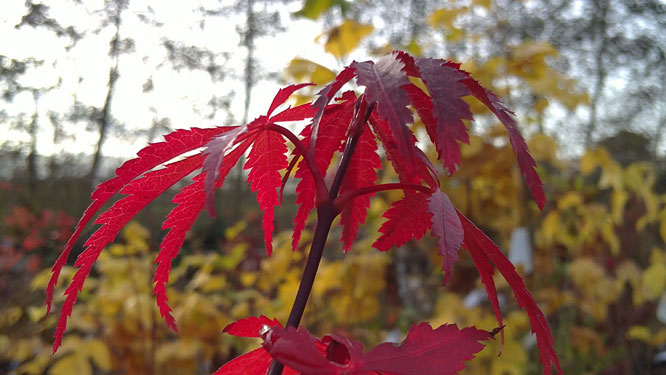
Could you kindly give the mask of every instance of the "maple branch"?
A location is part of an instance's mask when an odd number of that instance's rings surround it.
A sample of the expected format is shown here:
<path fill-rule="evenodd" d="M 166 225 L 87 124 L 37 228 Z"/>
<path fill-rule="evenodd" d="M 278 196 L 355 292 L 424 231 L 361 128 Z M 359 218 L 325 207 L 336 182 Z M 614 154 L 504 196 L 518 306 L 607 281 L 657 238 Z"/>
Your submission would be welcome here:
<path fill-rule="evenodd" d="M 332 204 L 336 212 L 340 212 L 345 205 L 350 201 L 359 196 L 383 191 L 396 190 L 400 189 L 403 190 L 414 190 L 429 193 L 433 191 L 432 189 L 426 186 L 416 184 L 400 183 L 386 183 L 388 184 L 383 184 L 367 186 L 347 191 L 335 198 Z"/>
<path fill-rule="evenodd" d="M 289 140 L 300 153 L 312 174 L 316 189 L 316 196 L 318 200 L 321 199 L 328 200 L 329 191 L 323 178 L 313 159 L 308 152 L 306 147 L 294 133 L 283 127 L 272 123 L 266 124 L 266 129 L 280 133 L 282 135 Z"/>
<path fill-rule="evenodd" d="M 337 214 L 330 202 L 317 208 L 317 222 L 309 254 L 296 297 L 285 328 L 288 327 L 298 327 L 307 303 L 314 281 L 332 223 Z M 280 363 L 274 360 L 269 371 L 269 375 L 281 375 L 284 366 Z"/>
<path fill-rule="evenodd" d="M 317 194 L 317 222 L 311 246 L 299 287 L 286 327 L 298 327 L 307 303 L 315 278 L 332 222 L 339 212 L 331 202 L 337 195 L 359 138 L 375 104 L 367 105 L 362 95 L 356 102 L 355 113 L 350 126 L 350 134 L 331 188 L 326 198 Z M 309 154 L 303 153 L 304 145 L 297 139 L 299 146 L 293 141 L 307 162 L 313 174 L 319 172 Z M 268 375 L 281 375 L 284 366 L 274 359 Z M 291 140 L 290 135 L 295 138 L 294 134 L 283 128 L 277 129 L 271 127 L 267 129 L 278 131 Z"/>
<path fill-rule="evenodd" d="M 350 129 L 350 133 L 340 163 L 330 190 L 330 196 L 332 201 L 336 198 L 351 160 L 353 154 L 359 139 L 365 128 L 365 124 L 370 116 L 374 108 L 374 103 L 372 103 L 368 106 L 363 94 L 358 99 L 356 105 L 355 112 Z"/>

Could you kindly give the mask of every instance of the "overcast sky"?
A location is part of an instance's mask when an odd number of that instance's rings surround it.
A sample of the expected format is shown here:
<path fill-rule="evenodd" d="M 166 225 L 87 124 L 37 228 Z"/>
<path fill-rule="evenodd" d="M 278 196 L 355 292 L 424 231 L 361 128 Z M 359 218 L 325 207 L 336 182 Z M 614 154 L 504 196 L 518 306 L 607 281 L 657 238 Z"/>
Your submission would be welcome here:
<path fill-rule="evenodd" d="M 148 128 L 155 117 L 170 118 L 172 128 L 203 127 L 221 125 L 228 121 L 219 110 L 216 118 L 208 119 L 199 112 L 207 112 L 205 106 L 212 94 L 223 95 L 233 92 L 232 112 L 239 121 L 243 113 L 244 91 L 242 83 L 232 78 L 213 84 L 205 71 L 174 70 L 159 67 L 168 57 L 162 42 L 166 38 L 188 45 L 202 45 L 216 52 L 228 53 L 229 59 L 224 65 L 236 75 L 242 74 L 246 50 L 239 46 L 240 38 L 235 28 L 245 22 L 244 16 L 217 18 L 220 22 L 207 22 L 202 30 L 199 26 L 202 16 L 195 11 L 201 6 L 213 6 L 205 1 L 187 1 L 165 2 L 141 0 L 132 0 L 129 8 L 122 13 L 121 37 L 134 39 L 136 52 L 120 56 L 119 69 L 120 75 L 113 98 L 112 112 L 114 117 L 129 130 Z M 45 94 L 39 100 L 40 122 L 42 126 L 38 146 L 39 154 L 46 155 L 66 151 L 72 153 L 92 153 L 98 134 L 84 130 L 83 123 L 71 133 L 72 137 L 57 145 L 53 143 L 53 130 L 47 117 L 48 110 L 65 113 L 72 105 L 75 99 L 87 105 L 102 106 L 106 92 L 110 60 L 108 56 L 109 42 L 115 29 L 107 27 L 96 35 L 90 31 L 98 27 L 99 17 L 90 15 L 104 6 L 104 0 L 84 1 L 82 5 L 74 5 L 67 1 L 52 3 L 49 15 L 64 26 L 75 25 L 77 31 L 87 31 L 86 36 L 67 52 L 67 38 L 57 38 L 53 32 L 44 28 L 34 29 L 30 27 L 15 28 L 26 11 L 23 1 L 12 0 L 3 3 L 0 15 L 0 55 L 18 59 L 32 57 L 46 61 L 43 67 L 21 79 L 24 85 L 44 88 L 56 85 L 60 76 L 62 80 L 60 88 Z M 286 31 L 274 38 L 264 37 L 256 42 L 256 57 L 263 71 L 281 73 L 293 57 L 303 57 L 332 68 L 337 68 L 337 60 L 324 52 L 322 45 L 315 43 L 315 38 L 323 31 L 320 23 L 302 19 L 292 19 L 289 14 L 296 11 L 303 5 L 296 2 L 281 8 Z M 253 92 L 249 119 L 265 113 L 279 85 L 276 81 L 262 80 L 257 83 Z M 145 144 L 146 138 L 112 137 L 105 144 L 103 151 L 104 156 L 131 157 Z M 30 113 L 34 107 L 32 95 L 26 92 L 3 106 L 10 118 L 22 112 Z M 138 19 L 137 14 L 146 14 L 149 6 L 155 12 L 149 16 L 165 25 L 159 29 Z M 25 132 L 4 130 L 0 131 L 0 140 L 26 138 Z M 155 86 L 151 94 L 143 94 L 143 86 L 151 75 Z"/>

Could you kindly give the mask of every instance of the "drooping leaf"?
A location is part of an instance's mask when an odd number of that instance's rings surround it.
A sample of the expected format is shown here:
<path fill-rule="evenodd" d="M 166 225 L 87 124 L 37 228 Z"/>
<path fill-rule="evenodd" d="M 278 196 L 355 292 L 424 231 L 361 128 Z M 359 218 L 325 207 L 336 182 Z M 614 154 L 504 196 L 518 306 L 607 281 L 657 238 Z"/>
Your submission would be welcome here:
<path fill-rule="evenodd" d="M 398 346 L 392 343 L 381 344 L 364 355 L 361 343 L 339 335 L 328 335 L 319 341 L 303 328 L 272 329 L 264 338 L 263 346 L 273 358 L 303 374 L 312 375 L 357 375 L 374 374 L 401 375 L 424 374 L 447 375 L 456 373 L 464 368 L 463 361 L 473 358 L 484 346 L 480 341 L 486 341 L 492 337 L 491 333 L 470 327 L 459 330 L 456 325 L 443 325 L 436 329 L 425 323 L 420 323 L 411 327 L 406 339 Z"/>
<path fill-rule="evenodd" d="M 470 90 L 459 81 L 468 78 L 461 71 L 445 64 L 444 60 L 425 58 L 417 58 L 416 62 L 420 75 L 432 98 L 433 113 L 437 120 L 436 135 L 434 140 L 439 156 L 450 173 L 455 172 L 460 164 L 460 150 L 457 142 L 469 143 L 469 138 L 466 127 L 462 120 L 472 120 L 472 114 L 468 104 L 460 98 L 467 95 Z"/>
<path fill-rule="evenodd" d="M 546 200 L 542 186 L 542 182 L 536 170 L 536 163 L 530 154 L 526 143 L 519 130 L 510 110 L 507 109 L 499 100 L 495 94 L 481 86 L 477 81 L 470 77 L 460 81 L 468 87 L 472 94 L 494 113 L 504 126 L 507 131 L 522 174 L 531 193 L 538 207 L 543 210 Z M 451 66 L 456 64 L 447 64 Z"/>
<path fill-rule="evenodd" d="M 387 122 L 392 133 L 398 151 L 406 162 L 406 171 L 407 175 L 413 174 L 413 170 L 410 166 L 414 159 L 414 146 L 411 141 L 413 136 L 407 125 L 413 122 L 412 112 L 408 109 L 409 101 L 408 94 L 401 88 L 410 84 L 406 74 L 403 70 L 404 64 L 396 58 L 396 54 L 390 54 L 378 60 L 376 64 L 371 61 L 361 62 L 356 62 L 351 65 L 356 71 L 358 83 L 366 87 L 365 96 L 368 104 L 376 103 L 376 111 L 380 117 Z"/>
<path fill-rule="evenodd" d="M 480 246 L 474 241 L 476 241 L 474 237 L 469 236 L 463 239 L 463 246 L 468 250 L 473 261 L 480 275 L 481 280 L 484 285 L 499 327 L 504 325 L 499 303 L 497 292 L 493 277 L 494 273 L 494 269 L 485 254 L 480 251 Z M 501 338 L 500 353 L 502 352 L 505 336 L 503 329 L 501 332 Z M 458 211 L 457 215 L 461 215 Z"/>
<path fill-rule="evenodd" d="M 223 332 L 234 336 L 245 337 L 261 337 L 261 332 L 265 325 L 271 328 L 275 326 L 282 327 L 282 325 L 274 318 L 272 320 L 263 315 L 257 317 L 250 317 L 232 322 L 223 329 Z"/>
<path fill-rule="evenodd" d="M 392 204 L 391 208 L 386 211 L 383 216 L 389 220 L 383 223 L 379 230 L 382 234 L 372 246 L 381 251 L 387 251 L 394 246 L 398 247 L 413 239 L 418 239 L 422 237 L 430 226 L 432 216 L 428 211 L 428 200 L 430 194 L 418 191 L 419 192 L 407 192 L 405 196 L 400 200 Z"/>
<path fill-rule="evenodd" d="M 458 252 L 463 240 L 464 235 L 460 221 L 457 215 L 456 211 L 447 194 L 437 189 L 428 199 L 428 212 L 432 215 L 431 220 L 431 231 L 433 235 L 438 238 L 438 253 L 444 257 L 442 268 L 444 275 L 444 285 L 450 278 L 453 267 L 458 258 Z"/>
<path fill-rule="evenodd" d="M 203 173 L 195 177 L 192 184 L 182 189 L 171 201 L 178 205 L 170 212 L 162 226 L 163 230 L 170 229 L 160 244 L 160 251 L 155 261 L 157 267 L 153 281 L 155 285 L 153 290 L 160 313 L 170 328 L 177 332 L 175 320 L 171 314 L 171 310 L 166 292 L 166 284 L 168 283 L 171 264 L 177 255 L 184 241 L 186 234 L 191 228 L 202 210 L 205 202 L 205 191 L 204 186 L 205 174 Z M 216 189 L 220 189 L 225 178 L 251 144 L 252 140 L 246 140 L 225 157 L 220 169 Z"/>
<path fill-rule="evenodd" d="M 59 257 L 52 268 L 52 275 L 46 289 L 46 296 L 47 314 L 51 309 L 54 288 L 57 283 L 62 268 L 67 262 L 71 249 L 85 227 L 103 205 L 124 186 L 137 177 L 161 164 L 169 161 L 180 154 L 193 150 L 202 146 L 215 136 L 232 130 L 232 127 L 217 127 L 219 128 L 205 129 L 194 128 L 187 130 L 177 130 L 165 136 L 165 141 L 151 144 L 137 153 L 137 158 L 129 160 L 116 169 L 116 177 L 106 181 L 99 185 L 92 194 L 90 206 L 85 211 Z"/>
<path fill-rule="evenodd" d="M 377 180 L 377 174 L 376 169 L 381 168 L 381 161 L 377 153 L 377 146 L 375 138 L 370 129 L 367 125 L 363 125 L 365 129 L 360 137 L 343 181 L 341 188 L 341 193 L 358 188 L 375 184 Z M 340 223 L 342 227 L 342 233 L 341 238 L 344 252 L 350 250 L 358 232 L 359 225 L 364 223 L 367 214 L 367 210 L 370 206 L 370 199 L 371 195 L 364 195 L 355 198 L 345 205 L 341 213 Z"/>
<path fill-rule="evenodd" d="M 544 375 L 551 375 L 554 363 L 560 375 L 562 372 L 557 355 L 554 349 L 554 343 L 552 335 L 545 316 L 530 293 L 526 288 L 522 279 L 515 269 L 512 263 L 508 260 L 497 246 L 479 229 L 468 219 L 463 215 L 459 213 L 458 215 L 464 230 L 465 236 L 464 242 L 470 253 L 475 252 L 482 254 L 492 262 L 510 286 L 519 304 L 526 312 L 529 318 L 532 330 L 536 335 L 540 358 L 542 364 L 544 369 Z"/>
<path fill-rule="evenodd" d="M 53 349 L 54 353 L 60 346 L 68 318 L 71 314 L 73 306 L 93 265 L 104 247 L 111 243 L 123 227 L 145 206 L 175 183 L 202 165 L 203 157 L 200 153 L 177 162 L 166 165 L 164 169 L 150 172 L 138 179 L 132 181 L 119 192 L 128 195 L 115 203 L 109 209 L 99 216 L 95 223 L 102 226 L 88 239 L 84 245 L 86 249 L 81 253 L 75 262 L 75 266 L 79 267 L 65 293 L 66 298 L 57 324 Z"/>
<path fill-rule="evenodd" d="M 275 132 L 267 130 L 263 130 L 258 133 L 251 149 L 244 169 L 249 169 L 248 180 L 251 186 L 251 190 L 257 193 L 257 201 L 263 213 L 263 225 L 265 246 L 269 255 L 272 255 L 272 237 L 274 214 L 274 207 L 279 203 L 278 200 L 277 188 L 281 185 L 281 177 L 279 171 L 287 167 L 288 163 L 286 154 L 287 150 L 284 138 L 279 134 Z"/>

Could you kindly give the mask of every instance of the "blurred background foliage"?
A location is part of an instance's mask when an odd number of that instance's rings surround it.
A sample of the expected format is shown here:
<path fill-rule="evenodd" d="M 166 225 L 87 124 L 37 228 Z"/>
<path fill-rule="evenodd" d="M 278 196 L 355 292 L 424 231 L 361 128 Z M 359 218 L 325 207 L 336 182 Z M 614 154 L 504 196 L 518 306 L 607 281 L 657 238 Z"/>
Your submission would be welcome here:
<path fill-rule="evenodd" d="M 170 94 L 160 92 L 160 68 L 185 76 L 199 70 L 214 88 L 234 86 L 234 92 L 218 91 L 192 107 L 194 116 L 216 125 L 248 120 L 259 81 L 328 83 L 345 63 L 402 48 L 416 54 L 457 60 L 480 81 L 497 92 L 515 112 L 539 168 L 549 202 L 541 213 L 529 198 L 504 131 L 474 99 L 468 100 L 476 115 L 470 144 L 462 147 L 462 169 L 451 177 L 442 171 L 441 182 L 455 205 L 495 240 L 518 267 L 552 327 L 563 368 L 566 374 L 666 374 L 666 198 L 663 133 L 666 122 L 666 37 L 666 5 L 653 0 L 536 1 L 490 0 L 448 1 L 247 0 L 230 3 L 201 3 L 195 13 L 200 25 L 237 19 L 237 59 L 200 41 L 179 40 L 148 5 L 126 0 L 105 0 L 87 14 L 98 21 L 82 25 L 61 23 L 63 9 L 90 10 L 78 2 L 52 7 L 29 0 L 12 27 L 20 32 L 48 32 L 68 51 L 83 47 L 95 35 L 108 36 L 108 59 L 96 103 L 75 97 L 70 108 L 53 109 L 46 99 L 72 77 L 56 77 L 50 84 L 34 79 L 45 67 L 67 65 L 67 60 L 48 60 L 0 54 L 0 243 L 0 374 L 209 374 L 225 362 L 259 344 L 220 334 L 222 327 L 238 318 L 263 314 L 285 322 L 301 276 L 310 233 L 306 230 L 300 251 L 290 251 L 291 221 L 295 212 L 293 186 L 288 185 L 282 209 L 278 210 L 274 254 L 267 259 L 261 233 L 260 214 L 240 168 L 218 198 L 218 219 L 202 216 L 188 237 L 171 274 L 168 291 L 180 332 L 171 332 L 159 316 L 151 291 L 155 256 L 161 235 L 159 224 L 171 207 L 169 194 L 150 205 L 102 255 L 75 308 L 63 346 L 55 356 L 50 353 L 56 317 L 44 315 L 43 294 L 50 267 L 66 241 L 95 184 L 109 176 L 120 161 L 103 156 L 104 143 L 115 137 L 129 137 L 140 143 L 155 140 L 173 128 L 192 125 L 176 123 L 157 106 L 151 108 L 152 120 L 131 127 L 123 122 L 128 109 L 112 101 L 118 88 L 136 70 L 130 57 L 147 62 L 139 45 L 141 36 L 128 34 L 124 26 L 135 19 L 163 35 L 164 62 L 142 79 L 141 95 L 156 95 L 156 103 Z M 394 192 L 377 195 L 352 251 L 342 254 L 335 224 L 303 322 L 314 333 L 342 332 L 373 346 L 383 341 L 399 341 L 412 323 L 426 319 L 434 325 L 449 322 L 492 330 L 497 325 L 470 257 L 463 251 L 450 283 L 443 289 L 439 258 L 429 237 L 383 254 L 371 248 L 383 219 L 381 215 L 402 193 Z M 496 279 L 506 326 L 504 348 L 493 340 L 462 373 L 504 375 L 539 374 L 538 357 L 528 321 L 501 278 Z M 281 72 L 266 69 L 260 53 L 261 41 L 274 42 L 292 23 L 313 20 L 321 32 L 311 35 L 328 59 L 294 55 Z M 65 144 L 84 131 L 96 137 L 89 153 L 69 153 Z M 230 103 L 235 93 L 242 93 L 241 110 L 234 113 Z M 380 173 L 381 182 L 396 180 L 388 164 Z M 42 151 L 43 137 L 61 148 L 54 152 Z M 67 267 L 56 295 L 60 295 L 73 270 Z M 295 98 L 299 102 L 310 100 L 316 89 Z"/>

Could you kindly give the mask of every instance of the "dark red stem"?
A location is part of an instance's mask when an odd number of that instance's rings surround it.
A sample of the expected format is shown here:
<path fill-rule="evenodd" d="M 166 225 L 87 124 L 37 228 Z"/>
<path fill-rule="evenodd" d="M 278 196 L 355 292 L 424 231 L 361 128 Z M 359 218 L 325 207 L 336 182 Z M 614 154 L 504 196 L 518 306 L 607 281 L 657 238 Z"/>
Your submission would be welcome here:
<path fill-rule="evenodd" d="M 333 206 L 336 212 L 340 212 L 345 205 L 351 200 L 362 195 L 391 190 L 415 190 L 427 193 L 432 191 L 432 189 L 426 186 L 416 184 L 400 183 L 388 183 L 384 184 L 367 186 L 347 191 L 335 198 L 333 202 Z"/>
<path fill-rule="evenodd" d="M 317 222 L 306 264 L 295 300 L 287 322 L 286 327 L 298 327 L 307 303 L 324 249 L 331 225 L 338 212 L 331 202 L 335 200 L 339 191 L 343 178 L 346 172 L 357 142 L 364 128 L 373 106 L 366 106 L 362 95 L 357 102 L 355 115 L 350 126 L 350 135 L 330 191 L 326 190 L 326 199 L 318 193 L 317 206 Z M 273 125 L 279 129 L 269 127 L 268 129 L 277 131 L 284 135 L 294 143 L 308 163 L 311 171 L 321 177 L 311 156 L 303 151 L 304 145 L 287 129 Z M 268 375 L 281 375 L 284 366 L 277 361 L 273 361 Z M 289 134 L 294 137 L 300 146 L 290 138 Z"/>
<path fill-rule="evenodd" d="M 363 95 L 357 100 L 354 116 L 350 128 L 349 136 L 335 177 L 330 190 L 330 196 L 331 200 L 336 198 L 349 165 L 359 139 L 365 129 L 365 125 L 374 107 L 374 103 L 372 103 L 368 106 Z"/>

